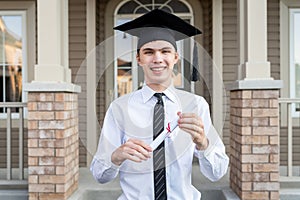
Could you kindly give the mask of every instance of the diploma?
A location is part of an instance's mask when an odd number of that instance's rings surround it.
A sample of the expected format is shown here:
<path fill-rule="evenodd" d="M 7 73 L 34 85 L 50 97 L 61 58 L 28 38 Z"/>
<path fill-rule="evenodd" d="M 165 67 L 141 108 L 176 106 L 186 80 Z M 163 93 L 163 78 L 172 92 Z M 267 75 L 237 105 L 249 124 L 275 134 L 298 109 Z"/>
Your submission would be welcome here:
<path fill-rule="evenodd" d="M 168 123 L 166 128 L 162 131 L 150 145 L 150 148 L 151 146 L 152 150 L 154 150 L 163 142 L 166 137 L 170 135 L 173 130 L 178 126 L 178 118 L 177 118 L 173 121 Z"/>

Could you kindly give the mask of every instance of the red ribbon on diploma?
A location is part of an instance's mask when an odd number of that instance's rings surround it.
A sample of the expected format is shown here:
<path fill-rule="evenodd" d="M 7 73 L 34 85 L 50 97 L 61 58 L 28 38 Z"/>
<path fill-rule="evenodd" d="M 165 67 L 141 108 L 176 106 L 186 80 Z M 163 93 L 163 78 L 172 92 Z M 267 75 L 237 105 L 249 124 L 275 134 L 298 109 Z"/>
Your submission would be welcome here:
<path fill-rule="evenodd" d="M 169 132 L 167 133 L 171 133 L 171 131 L 170 122 L 169 122 L 166 128 L 166 130 Z"/>

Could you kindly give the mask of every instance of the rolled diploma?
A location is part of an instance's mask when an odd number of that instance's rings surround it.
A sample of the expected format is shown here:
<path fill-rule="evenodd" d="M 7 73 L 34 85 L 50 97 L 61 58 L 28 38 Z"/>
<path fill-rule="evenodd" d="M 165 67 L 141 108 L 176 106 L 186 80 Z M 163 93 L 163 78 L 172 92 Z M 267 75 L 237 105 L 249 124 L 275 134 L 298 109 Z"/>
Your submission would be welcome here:
<path fill-rule="evenodd" d="M 150 145 L 150 148 L 151 146 L 152 150 L 155 150 L 164 140 L 178 125 L 178 118 L 175 118 L 177 119 L 173 121 L 168 123 L 169 129 L 168 127 L 164 129 L 164 131 L 160 133 L 158 137 L 153 141 L 152 142 Z"/>

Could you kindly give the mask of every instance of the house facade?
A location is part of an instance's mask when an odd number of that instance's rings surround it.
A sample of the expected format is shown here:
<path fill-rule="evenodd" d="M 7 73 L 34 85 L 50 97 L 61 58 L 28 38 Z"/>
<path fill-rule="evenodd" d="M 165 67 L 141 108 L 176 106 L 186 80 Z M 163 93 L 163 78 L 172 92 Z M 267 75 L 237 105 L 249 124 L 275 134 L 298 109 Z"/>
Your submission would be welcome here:
<path fill-rule="evenodd" d="M 1 60 L 1 96 L 0 102 L 15 102 L 26 103 L 24 114 L 19 114 L 20 107 L 11 109 L 11 168 L 18 167 L 20 148 L 24 149 L 24 167 L 29 166 L 28 176 L 30 199 L 42 199 L 43 193 L 52 194 L 60 193 L 57 198 L 67 198 L 77 187 L 79 167 L 88 167 L 96 150 L 102 123 L 109 104 L 116 98 L 139 88 L 143 83 L 143 75 L 135 60 L 136 37 L 114 31 L 112 27 L 133 19 L 154 8 L 160 8 L 173 13 L 202 30 L 203 34 L 187 41 L 183 41 L 178 44 L 181 58 L 176 68 L 174 84 L 179 88 L 204 96 L 210 105 L 212 120 L 226 147 L 226 151 L 231 158 L 231 169 L 240 173 L 231 173 L 231 187 L 241 199 L 261 198 L 278 199 L 280 170 L 281 165 L 284 175 L 296 176 L 287 169 L 300 166 L 300 135 L 299 104 L 294 104 L 300 97 L 300 65 L 298 40 L 296 36 L 300 31 L 300 2 L 296 0 L 173 0 L 166 1 L 154 0 L 42 0 L 4 1 L 0 0 Z M 8 112 L 4 105 L 0 110 L 0 142 L 8 146 L 7 122 Z M 198 47 L 200 80 L 191 83 L 194 44 Z M 20 115 L 24 115 L 24 146 L 20 147 L 18 142 L 18 121 Z M 18 68 L 22 83 L 12 85 L 12 69 Z M 0 155 L 0 166 L 5 169 L 8 162 L 8 151 Z M 255 174 L 257 178 L 242 178 L 241 174 Z M 8 44 L 13 44 L 18 51 L 9 49 Z M 263 187 L 256 183 L 261 181 L 267 182 Z M 41 182 L 44 178 L 54 180 Z M 263 172 L 254 169 L 266 168 Z"/>

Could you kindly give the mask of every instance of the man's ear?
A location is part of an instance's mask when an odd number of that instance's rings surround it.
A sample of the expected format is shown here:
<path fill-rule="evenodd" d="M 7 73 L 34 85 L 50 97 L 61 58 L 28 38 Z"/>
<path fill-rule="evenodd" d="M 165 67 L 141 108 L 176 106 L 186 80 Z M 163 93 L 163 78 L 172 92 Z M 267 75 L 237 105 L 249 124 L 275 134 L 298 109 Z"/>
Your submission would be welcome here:
<path fill-rule="evenodd" d="M 140 64 L 140 57 L 138 52 L 136 55 L 136 59 L 139 66 Z"/>
<path fill-rule="evenodd" d="M 175 54 L 175 63 L 177 63 L 179 59 L 179 55 L 177 51 Z"/>

